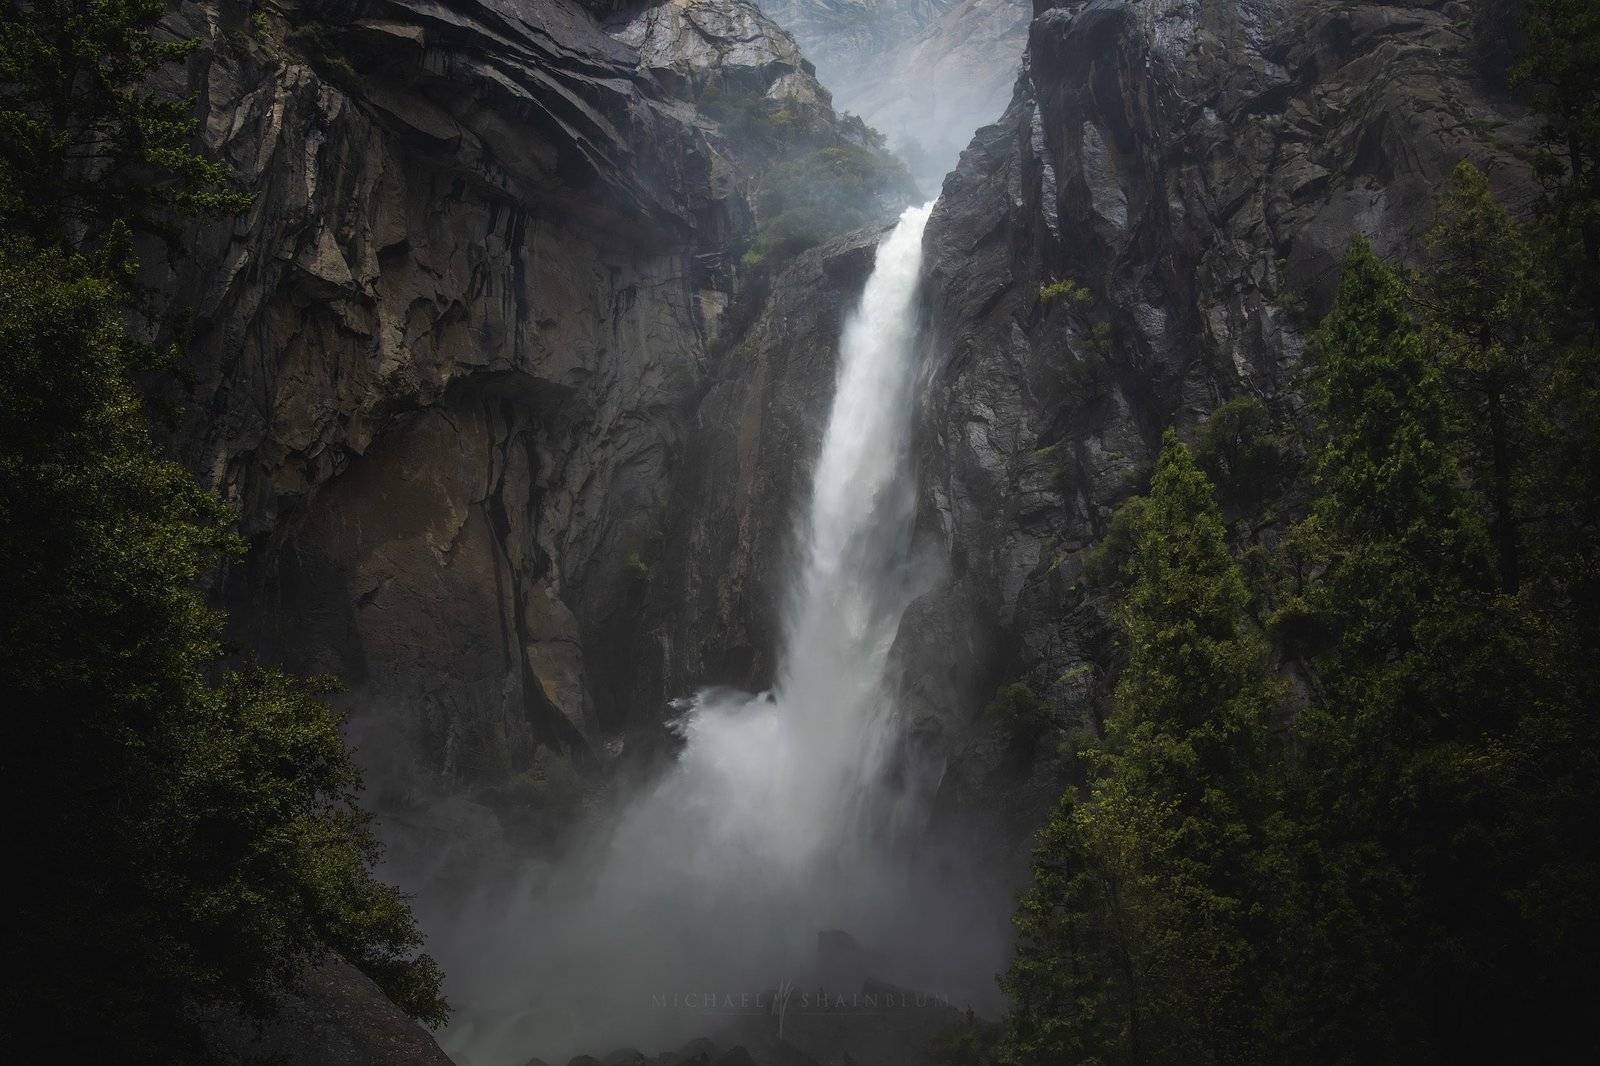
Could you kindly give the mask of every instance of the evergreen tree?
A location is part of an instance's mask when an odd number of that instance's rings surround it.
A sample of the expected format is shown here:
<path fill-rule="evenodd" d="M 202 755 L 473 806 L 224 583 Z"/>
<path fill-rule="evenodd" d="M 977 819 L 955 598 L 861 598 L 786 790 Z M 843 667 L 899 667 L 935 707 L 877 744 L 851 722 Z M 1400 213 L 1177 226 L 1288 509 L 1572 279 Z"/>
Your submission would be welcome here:
<path fill-rule="evenodd" d="M 1600 328 L 1600 7 L 1591 0 L 1524 0 L 1523 9 L 1524 50 L 1511 72 L 1511 85 L 1523 89 L 1546 120 L 1542 130 L 1543 147 L 1535 168 L 1546 188 L 1544 214 L 1570 268 L 1561 275 L 1569 284 L 1568 299 L 1592 328 Z"/>
<path fill-rule="evenodd" d="M 1523 14 L 1527 46 L 1512 72 L 1513 85 L 1523 89 L 1544 118 L 1543 149 L 1535 164 L 1547 192 L 1538 208 L 1543 258 L 1567 312 L 1551 315 L 1552 365 L 1533 410 L 1530 499 L 1539 507 L 1528 530 L 1544 602 L 1553 609 L 1575 611 L 1579 627 L 1593 631 L 1600 623 L 1600 476 L 1592 457 L 1600 447 L 1600 6 L 1590 0 L 1526 0 Z M 1595 640 L 1588 641 L 1589 651 L 1600 650 Z"/>
<path fill-rule="evenodd" d="M 163 39 L 155 30 L 168 5 L 160 0 L 6 0 L 0 14 L 0 230 L 50 244 L 68 235 L 76 246 L 102 238 L 121 224 L 173 233 L 172 223 L 182 215 L 240 208 L 248 201 L 229 189 L 225 167 L 194 149 L 190 102 L 165 97 L 150 86 L 151 75 L 191 54 L 198 41 Z"/>
<path fill-rule="evenodd" d="M 1427 242 L 1433 261 L 1417 289 L 1431 330 L 1429 344 L 1440 356 L 1445 378 L 1460 398 L 1465 418 L 1469 468 L 1493 507 L 1491 527 L 1502 590 L 1515 594 L 1521 583 L 1521 543 L 1520 466 L 1526 450 L 1526 411 L 1543 347 L 1545 327 L 1541 286 L 1531 249 L 1518 226 L 1493 195 L 1482 172 L 1465 160 L 1455 169 L 1444 191 Z"/>
<path fill-rule="evenodd" d="M 12 826 L 11 975 L 0 1003 L 0 1052 L 7 1062 L 186 1062 L 206 1059 L 197 1018 L 217 1003 L 265 1013 L 283 985 L 331 948 L 361 967 L 405 1010 L 434 1024 L 444 1019 L 438 975 L 401 896 L 372 878 L 373 836 L 354 799 L 358 781 L 322 687 L 261 669 L 222 669 L 221 620 L 195 588 L 202 570 L 236 547 L 227 510 L 153 444 L 134 379 L 171 356 L 130 340 L 125 325 L 134 297 L 131 235 L 165 210 L 238 204 L 219 184 L 220 170 L 192 149 L 193 123 L 144 89 L 146 76 L 188 46 L 159 44 L 152 32 L 161 2 L 37 1 L 0 8 L 0 381 L 0 604 L 0 773 Z"/>
<path fill-rule="evenodd" d="M 1284 694 L 1268 670 L 1265 641 L 1247 615 L 1248 596 L 1240 570 L 1229 554 L 1212 488 L 1183 444 L 1169 431 L 1150 493 L 1127 504 L 1118 514 L 1119 538 L 1131 548 L 1121 571 L 1126 587 L 1116 616 L 1127 638 L 1128 663 L 1115 690 L 1104 749 L 1094 754 L 1088 787 L 1067 791 L 1040 837 L 1031 890 L 1024 896 L 1016 920 L 1021 936 L 1015 961 L 1002 983 L 1014 1002 L 1000 1055 L 1005 1062 L 1248 1062 L 1256 1040 L 1252 1006 L 1259 964 L 1252 941 L 1261 916 L 1255 873 L 1259 829 L 1269 796 L 1268 729 Z"/>
<path fill-rule="evenodd" d="M 1538 628 L 1495 588 L 1480 503 L 1464 488 L 1447 433 L 1448 399 L 1437 361 L 1405 310 L 1404 292 L 1394 276 L 1360 239 L 1351 246 L 1336 304 L 1314 337 L 1322 372 L 1317 400 L 1325 434 L 1314 477 L 1314 521 L 1324 566 L 1309 597 L 1332 639 L 1315 663 L 1323 699 L 1301 717 L 1306 746 L 1296 818 L 1309 832 L 1284 854 L 1297 870 L 1280 925 L 1289 960 L 1272 993 L 1272 1027 L 1299 1053 L 1363 1061 L 1377 1056 L 1452 1061 L 1493 1051 L 1514 1053 L 1503 1018 L 1539 1014 L 1525 988 L 1531 973 L 1516 893 L 1524 877 L 1507 844 L 1528 835 L 1513 816 L 1519 769 L 1516 746 L 1527 705 L 1543 698 Z"/>

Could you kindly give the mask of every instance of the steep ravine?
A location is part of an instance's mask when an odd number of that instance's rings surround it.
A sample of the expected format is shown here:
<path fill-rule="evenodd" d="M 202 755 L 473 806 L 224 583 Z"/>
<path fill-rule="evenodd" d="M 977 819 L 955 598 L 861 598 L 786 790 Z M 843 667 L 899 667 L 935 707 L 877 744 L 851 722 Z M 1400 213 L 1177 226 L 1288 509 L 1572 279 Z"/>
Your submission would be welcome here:
<path fill-rule="evenodd" d="M 195 314 L 178 441 L 197 470 L 235 505 L 254 550 L 222 583 L 244 646 L 297 667 L 339 675 L 381 806 L 442 817 L 457 837 L 473 812 L 432 810 L 427 801 L 514 776 L 542 745 L 588 762 L 639 713 L 629 634 L 673 510 L 668 496 L 712 373 L 721 317 L 753 276 L 737 264 L 759 221 L 749 188 L 773 158 L 734 142 L 694 103 L 702 93 L 778 102 L 794 126 L 819 143 L 852 139 L 792 42 L 743 0 L 689 0 L 604 11 L 606 22 L 567 0 L 480 0 L 257 4 L 220 0 L 179 5 L 172 28 L 208 40 L 187 69 L 188 89 L 199 94 L 208 139 L 257 198 L 246 217 L 203 234 L 204 251 L 154 279 Z M 886 221 L 900 204 L 888 196 L 880 206 Z"/>

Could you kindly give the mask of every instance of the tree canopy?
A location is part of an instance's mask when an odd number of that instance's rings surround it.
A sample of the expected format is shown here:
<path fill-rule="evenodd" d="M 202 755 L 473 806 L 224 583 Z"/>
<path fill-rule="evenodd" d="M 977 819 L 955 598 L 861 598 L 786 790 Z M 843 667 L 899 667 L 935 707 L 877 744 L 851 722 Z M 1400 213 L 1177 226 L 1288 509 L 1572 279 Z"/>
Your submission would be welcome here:
<path fill-rule="evenodd" d="M 226 657 L 221 619 L 196 586 L 205 570 L 239 547 L 227 508 L 155 444 L 136 380 L 169 364 L 177 350 L 135 341 L 126 327 L 138 294 L 131 239 L 154 228 L 178 240 L 199 212 L 229 212 L 246 202 L 198 147 L 188 106 L 148 90 L 148 76 L 192 47 L 158 39 L 159 1 L 41 0 L 0 9 L 0 351 L 0 554 L 0 706 L 0 768 L 13 827 L 13 976 L 0 1003 L 0 1046 L 9 1062 L 207 1062 L 199 1018 L 218 1005 L 266 1015 L 286 985 L 330 950 L 365 970 L 406 1012 L 435 1025 L 445 1018 L 439 978 L 402 896 L 371 876 L 377 844 L 355 797 L 360 784 L 324 681 L 303 680 Z"/>

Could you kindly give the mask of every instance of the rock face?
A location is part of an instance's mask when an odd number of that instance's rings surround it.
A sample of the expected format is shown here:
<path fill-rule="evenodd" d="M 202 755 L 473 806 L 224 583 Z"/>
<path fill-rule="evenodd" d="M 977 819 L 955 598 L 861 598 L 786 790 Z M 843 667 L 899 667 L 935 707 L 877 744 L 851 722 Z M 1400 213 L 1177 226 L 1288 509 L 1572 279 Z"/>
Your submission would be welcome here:
<path fill-rule="evenodd" d="M 206 138 L 257 198 L 247 216 L 200 234 L 201 252 L 151 275 L 195 315 L 179 447 L 237 509 L 253 551 L 220 584 L 243 644 L 264 657 L 339 676 L 378 808 L 436 824 L 441 848 L 490 818 L 461 792 L 516 776 L 544 746 L 586 761 L 640 709 L 641 675 L 682 679 L 695 672 L 675 661 L 644 670 L 667 654 L 636 639 L 647 575 L 675 513 L 669 496 L 713 371 L 711 357 L 724 311 L 745 286 L 736 263 L 756 224 L 748 191 L 765 160 L 730 142 L 694 101 L 704 90 L 774 101 L 825 131 L 836 121 L 827 95 L 792 41 L 744 0 L 675 0 L 651 6 L 578 5 L 570 0 L 346 0 L 261 7 L 243 0 L 177 4 L 171 29 L 206 41 L 172 91 L 198 93 Z"/>
<path fill-rule="evenodd" d="M 453 1066 L 433 1038 L 400 1012 L 367 977 L 347 962 L 334 958 L 306 976 L 300 987 L 285 997 L 277 1018 L 259 1033 L 251 1022 L 235 1019 L 215 1024 L 213 1051 L 219 1061 L 235 1066 L 268 1066 L 285 1063 L 303 1066 Z"/>
<path fill-rule="evenodd" d="M 709 682 L 759 688 L 771 680 L 791 534 L 832 390 L 838 328 L 870 269 L 878 228 L 834 238 L 768 273 L 739 265 L 760 218 L 751 191 L 768 159 L 725 135 L 706 98 L 771 100 L 789 118 L 851 137 L 795 42 L 745 0 L 319 0 L 191 0 L 173 5 L 172 30 L 205 39 L 172 91 L 197 95 L 207 138 L 257 197 L 247 217 L 202 232 L 200 253 L 163 267 L 149 254 L 150 281 L 195 313 L 179 449 L 238 509 L 252 552 L 218 582 L 244 646 L 266 658 L 343 678 L 354 734 L 409 888 L 492 855 L 517 781 L 553 751 L 592 766 L 677 697 Z M 1292 418 L 1306 330 L 1327 300 L 1344 244 L 1358 232 L 1399 260 L 1415 252 L 1437 185 L 1459 158 L 1475 159 L 1514 206 L 1528 198 L 1527 117 L 1500 93 L 1472 33 L 1470 3 L 1340 4 L 1318 0 L 1042 0 L 1018 19 L 1012 0 L 766 1 L 767 9 L 821 48 L 819 63 L 937 103 L 944 86 L 1012 78 L 1023 25 L 1028 43 L 1005 115 L 977 133 L 946 182 L 926 235 L 928 359 L 917 440 L 922 547 L 945 560 L 946 579 L 908 611 L 896 647 L 911 749 L 938 787 L 941 823 L 971 833 L 970 860 L 1019 868 L 1029 834 L 1061 785 L 1059 768 L 978 713 L 1001 683 L 1024 679 L 1071 722 L 1093 722 L 1114 651 L 1102 609 L 1084 589 L 1084 555 L 1149 465 L 1164 425 L 1190 431 L 1227 397 L 1247 393 Z M 938 109 L 964 141 L 970 112 L 947 100 Z M 1042 298 L 1041 286 L 1069 279 L 1085 295 Z"/>
<path fill-rule="evenodd" d="M 725 349 L 714 351 L 714 367 L 694 413 L 659 565 L 654 568 L 647 601 L 647 633 L 660 633 L 660 647 L 670 650 L 660 677 L 640 676 L 645 692 L 687 693 L 709 682 L 758 691 L 771 684 L 780 637 L 780 616 L 793 570 L 794 530 L 809 498 L 811 472 L 834 391 L 836 349 L 845 316 L 856 302 L 872 266 L 880 231 L 874 228 L 848 234 L 798 256 L 762 290 L 749 295 L 747 306 L 758 310 L 749 324 L 730 324 Z"/>
<path fill-rule="evenodd" d="M 1014 848 L 1059 786 L 1044 768 L 1012 751 L 994 725 L 971 717 L 1001 683 L 1024 679 L 1071 722 L 1092 724 L 1113 655 L 1101 605 L 1085 597 L 1082 563 L 1118 502 L 1138 486 L 1169 423 L 1189 432 L 1228 397 L 1249 393 L 1285 420 L 1297 411 L 1305 332 L 1328 304 L 1346 242 L 1365 233 L 1383 256 L 1403 260 L 1416 253 L 1443 178 L 1464 157 L 1478 162 L 1513 207 L 1525 206 L 1533 187 L 1525 161 L 1530 119 L 1504 95 L 1473 42 L 1471 5 L 1447 3 L 1341 5 L 1290 0 L 1162 0 L 1041 3 L 1030 29 L 1025 69 L 1002 121 L 979 131 L 946 184 L 927 231 L 927 295 L 936 370 L 924 398 L 920 434 L 924 531 L 950 556 L 952 581 L 917 605 L 900 638 L 909 701 L 923 731 L 942 737 L 944 811 L 974 813 L 988 827 L 975 838 Z M 1042 298 L 1042 285 L 1070 279 L 1084 295 Z M 970 650 L 972 670 L 951 672 L 951 645 Z"/>

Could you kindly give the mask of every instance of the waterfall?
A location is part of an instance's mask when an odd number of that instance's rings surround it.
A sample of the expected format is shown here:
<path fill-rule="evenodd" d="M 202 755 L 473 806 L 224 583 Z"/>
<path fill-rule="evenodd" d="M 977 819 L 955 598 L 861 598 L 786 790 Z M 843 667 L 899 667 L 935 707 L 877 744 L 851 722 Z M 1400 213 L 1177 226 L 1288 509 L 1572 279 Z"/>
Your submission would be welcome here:
<path fill-rule="evenodd" d="M 482 927 L 472 954 L 472 1013 L 447 1034 L 446 1045 L 462 1062 L 492 1066 L 632 1044 L 655 1047 L 708 1032 L 718 1020 L 681 1008 L 685 996 L 757 993 L 780 981 L 805 979 L 819 931 L 836 928 L 868 934 L 904 890 L 904 878 L 882 841 L 898 818 L 882 773 L 892 737 L 887 655 L 912 592 L 906 576 L 914 502 L 909 445 L 916 370 L 916 296 L 929 204 L 908 209 L 880 245 L 873 270 L 841 337 L 836 388 L 804 517 L 797 526 L 799 566 L 788 598 L 777 682 L 767 694 L 703 691 L 681 708 L 682 755 L 666 775 L 628 803 L 605 842 L 580 861 L 533 873 L 508 904 L 510 916 L 463 918 Z"/>
<path fill-rule="evenodd" d="M 858 306 L 845 325 L 840 346 L 836 390 L 813 480 L 809 509 L 799 531 L 802 565 L 792 587 L 776 684 L 772 693 L 751 699 L 720 692 L 701 693 L 686 720 L 686 748 L 674 781 L 675 796 L 704 812 L 714 829 L 700 839 L 701 847 L 736 847 L 780 870 L 803 873 L 844 847 L 871 847 L 859 837 L 888 737 L 890 695 L 885 686 L 885 662 L 909 593 L 904 574 L 914 500 L 909 461 L 916 309 L 922 235 L 932 204 L 907 209 L 882 245 Z"/>

